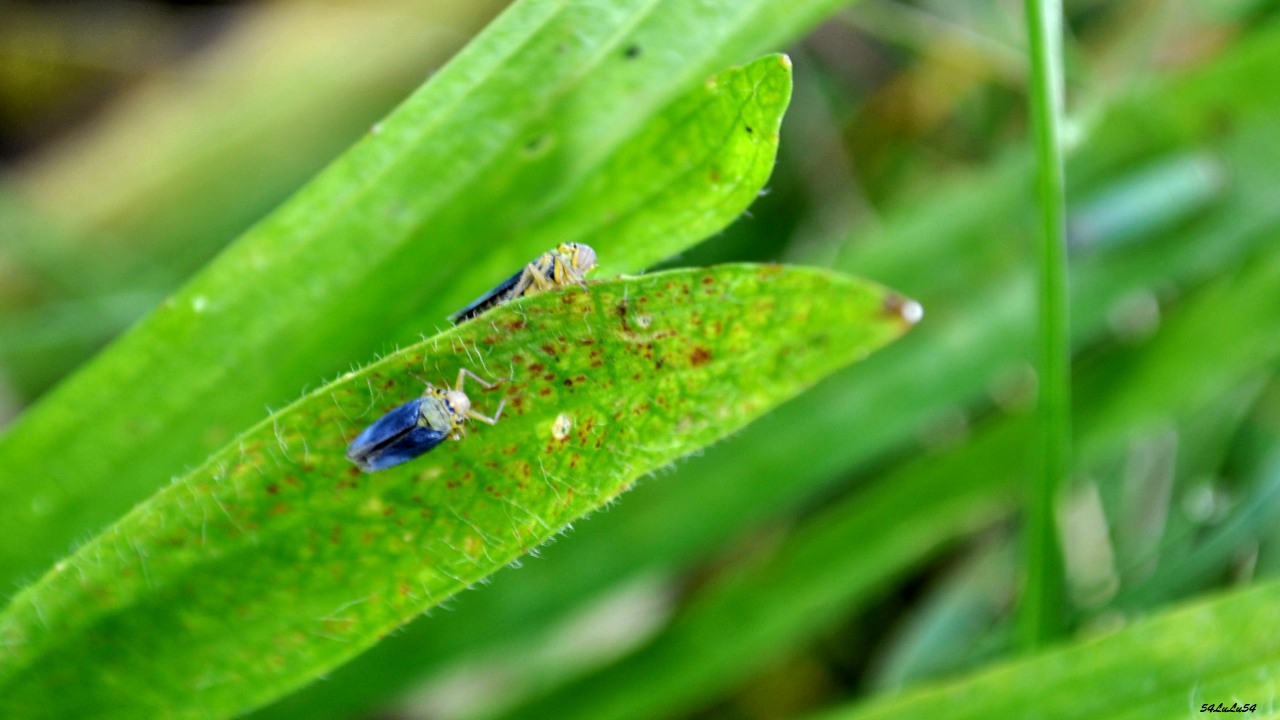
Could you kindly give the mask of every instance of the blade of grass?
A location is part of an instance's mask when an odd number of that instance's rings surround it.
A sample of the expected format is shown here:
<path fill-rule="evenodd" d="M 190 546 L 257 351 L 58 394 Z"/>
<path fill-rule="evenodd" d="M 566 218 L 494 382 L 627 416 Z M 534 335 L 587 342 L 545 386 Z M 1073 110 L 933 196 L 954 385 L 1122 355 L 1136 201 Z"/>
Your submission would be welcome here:
<path fill-rule="evenodd" d="M 869 720 L 873 718 L 923 717 L 952 719 L 969 718 L 1019 717 L 1034 708 L 1035 717 L 1051 720 L 1105 715 L 1130 720 L 1179 717 L 1202 712 L 1201 704 L 1254 704 L 1265 713 L 1273 713 L 1274 677 L 1280 673 L 1280 640 L 1275 633 L 1258 631 L 1280 623 L 1280 583 L 1269 583 L 1163 613 L 1105 637 L 1077 642 L 1063 649 L 1000 666 L 960 680 L 878 700 L 820 716 L 826 720 Z"/>
<path fill-rule="evenodd" d="M 224 717 L 255 707 L 327 671 L 440 601 L 506 565 L 621 493 L 640 477 L 741 427 L 835 369 L 869 354 L 910 327 L 903 299 L 871 283 L 822 271 L 726 265 L 718 269 L 676 271 L 598 284 L 588 292 L 544 293 L 410 347 L 318 390 L 253 427 L 184 478 L 161 491 L 20 594 L 0 616 L 0 714 L 13 717 L 80 717 L 108 710 L 116 716 Z M 417 373 L 452 379 L 460 367 L 512 378 L 498 393 L 472 394 L 477 404 L 493 407 L 500 392 L 511 410 L 501 422 L 398 468 L 366 477 L 348 463 L 343 450 L 363 425 L 418 393 Z"/>
<path fill-rule="evenodd" d="M 129 83 L 132 88 L 103 108 L 85 126 L 12 168 L 0 168 L 0 256 L 19 267 L 28 291 L 19 303 L 0 295 L 0 314 L 14 313 L 43 327 L 39 332 L 0 325 L 0 368 L 27 405 L 160 303 L 181 282 L 355 140 L 481 28 L 506 0 L 377 0 L 354 7 L 259 4 L 240 8 L 209 44 L 161 72 Z M 77 307 L 74 323 L 65 319 L 67 307 Z"/>
<path fill-rule="evenodd" d="M 880 589 L 974 529 L 989 525 L 1006 511 L 1038 469 L 1038 459 L 1026 450 L 1036 431 L 1028 416 L 1016 415 L 985 424 L 971 440 L 950 451 L 897 467 L 872 485 L 809 520 L 770 557 L 714 584 L 690 601 L 669 626 L 632 653 L 595 671 L 571 680 L 505 714 L 504 718 L 544 717 L 637 720 L 686 712 L 793 652 L 837 620 L 854 614 Z M 1274 252 L 1239 275 L 1188 296 L 1148 346 L 1118 347 L 1089 367 L 1080 386 L 1091 391 L 1081 404 L 1081 440 L 1076 449 L 1082 465 L 1125 452 L 1126 439 L 1156 420 L 1187 429 L 1223 404 L 1219 396 L 1241 386 L 1254 387 L 1259 371 L 1280 361 L 1280 252 Z M 1219 317 L 1223 307 L 1248 308 L 1226 325 Z M 1186 380 L 1170 388 L 1169 376 Z"/>
<path fill-rule="evenodd" d="M 634 720 L 676 716 L 763 669 L 875 595 L 877 591 L 970 532 L 989 525 L 1012 508 L 1019 473 L 971 473 L 971 467 L 1008 466 L 1009 449 L 1027 441 L 1027 424 L 1009 423 L 952 453 L 912 463 L 862 492 L 853 494 L 797 530 L 776 555 L 720 580 L 691 601 L 661 633 L 625 657 L 497 716 L 504 719 L 554 717 L 560 720 Z M 948 482 L 960 475 L 970 480 L 958 485 Z"/>
<path fill-rule="evenodd" d="M 889 212 L 880 228 L 853 237 L 840 266 L 909 289 L 930 309 L 921 327 L 847 376 L 843 372 L 727 440 L 680 464 L 669 481 L 642 485 L 622 505 L 576 529 L 572 540 L 545 548 L 517 574 L 498 574 L 483 591 L 459 597 L 457 607 L 410 625 L 328 678 L 255 715 L 260 718 L 339 718 L 343 711 L 365 711 L 418 679 L 527 641 L 570 615 L 583 602 L 638 574 L 670 571 L 705 558 L 718 546 L 814 497 L 896 447 L 913 447 L 929 417 L 987 403 L 1008 372 L 1029 361 L 1034 299 L 1031 268 L 999 238 L 1019 237 L 1029 178 L 1026 162 L 1015 161 L 932 188 L 928 195 Z M 1077 180 L 1079 193 L 1088 197 L 1154 160 L 1196 149 L 1214 152 L 1231 180 L 1206 210 L 1182 220 L 1167 236 L 1135 238 L 1123 247 L 1080 254 L 1075 263 L 1072 321 L 1078 348 L 1109 337 L 1108 314 L 1120 299 L 1155 288 L 1185 290 L 1216 274 L 1233 273 L 1243 260 L 1270 246 L 1280 225 L 1274 170 L 1280 148 L 1269 141 L 1278 96 L 1277 29 L 1241 46 L 1218 64 L 1113 108 L 1072 160 L 1089 181 Z M 1141 397 L 1110 391 L 1110 402 L 1128 404 L 1099 419 L 1086 411 L 1081 423 L 1108 437 L 1122 437 L 1130 423 L 1152 422 L 1146 408 L 1169 392 L 1163 382 Z M 1229 131 L 1206 149 L 1199 127 L 1227 118 Z M 1170 120 L 1152 129 L 1151 113 Z M 938 367 L 939 348 L 945 348 L 947 363 Z"/>
<path fill-rule="evenodd" d="M 5 185 L 27 208 L 64 232 L 38 244 L 0 233 L 0 246 L 21 256 L 74 297 L 91 292 L 169 292 L 232 239 L 273 208 L 416 87 L 505 5 L 504 0 L 445 0 L 426 4 L 409 0 L 378 0 L 352 6 L 269 4 L 244 7 L 214 41 L 183 62 L 141 82 L 99 114 L 94 122 L 4 176 Z"/>
<path fill-rule="evenodd" d="M 511 13 L 337 163 L 215 261 L 179 294 L 20 419 L 0 441 L 0 525 L 10 528 L 14 541 L 0 547 L 0 582 L 8 586 L 53 561 L 74 539 L 114 518 L 168 478 L 197 463 L 260 415 L 263 405 L 278 406 L 308 384 L 394 343 L 409 342 L 511 270 L 548 248 L 542 226 L 596 244 L 604 272 L 637 269 L 696 241 L 734 219 L 754 198 L 770 172 L 791 84 L 788 64 L 775 55 L 727 72 L 660 107 L 633 105 L 653 112 L 614 128 L 611 116 L 579 93 L 602 100 L 621 91 L 597 86 L 638 63 L 613 50 L 646 14 L 638 11 L 574 30 L 582 45 L 561 53 L 560 32 L 591 12 L 527 3 Z M 619 235 L 607 234 L 607 222 L 616 219 Z M 638 179 L 614 183 L 624 170 Z M 666 225 L 673 218 L 689 220 L 683 227 Z M 588 75 L 578 60 L 597 70 Z"/>
<path fill-rule="evenodd" d="M 1065 174 L 1061 131 L 1062 115 L 1061 5 L 1059 0 L 1026 0 L 1024 7 L 1027 18 L 1031 72 L 1029 100 L 1035 142 L 1038 227 L 1036 238 L 1039 273 L 1038 309 L 1039 314 L 1037 379 L 1039 412 L 1036 439 L 1039 471 L 1032 477 L 1025 523 L 1025 583 L 1021 601 L 1019 635 L 1025 648 L 1035 649 L 1062 634 L 1065 620 L 1062 584 L 1062 562 L 1055 524 L 1056 499 L 1070 472 L 1070 351 L 1066 243 Z"/>

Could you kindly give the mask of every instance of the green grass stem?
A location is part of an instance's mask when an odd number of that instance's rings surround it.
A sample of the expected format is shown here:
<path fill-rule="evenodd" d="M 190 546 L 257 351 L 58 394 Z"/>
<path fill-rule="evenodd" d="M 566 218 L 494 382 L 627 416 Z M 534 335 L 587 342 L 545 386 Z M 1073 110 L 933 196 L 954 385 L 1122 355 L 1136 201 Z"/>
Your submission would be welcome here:
<path fill-rule="evenodd" d="M 1039 398 L 1035 449 L 1038 461 L 1031 482 L 1025 529 L 1025 586 L 1019 620 L 1020 639 L 1025 649 L 1038 648 L 1061 632 L 1062 582 L 1061 561 L 1054 524 L 1054 500 L 1069 471 L 1070 417 L 1069 343 L 1063 151 L 1061 140 L 1062 99 L 1061 32 L 1061 6 L 1059 0 L 1026 0 L 1031 69 L 1030 104 L 1037 163 L 1037 256 L 1039 268 L 1039 305 L 1038 358 Z"/>

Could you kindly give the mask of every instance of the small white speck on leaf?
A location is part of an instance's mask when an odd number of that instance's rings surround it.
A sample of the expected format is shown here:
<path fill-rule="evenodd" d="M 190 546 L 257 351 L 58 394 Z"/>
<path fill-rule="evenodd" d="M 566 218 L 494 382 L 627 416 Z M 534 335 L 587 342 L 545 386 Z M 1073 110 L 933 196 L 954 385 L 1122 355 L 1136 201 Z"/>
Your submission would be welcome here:
<path fill-rule="evenodd" d="M 563 440 L 568 436 L 572 426 L 572 422 L 566 414 L 561 413 L 556 418 L 552 426 L 552 435 L 557 440 Z"/>

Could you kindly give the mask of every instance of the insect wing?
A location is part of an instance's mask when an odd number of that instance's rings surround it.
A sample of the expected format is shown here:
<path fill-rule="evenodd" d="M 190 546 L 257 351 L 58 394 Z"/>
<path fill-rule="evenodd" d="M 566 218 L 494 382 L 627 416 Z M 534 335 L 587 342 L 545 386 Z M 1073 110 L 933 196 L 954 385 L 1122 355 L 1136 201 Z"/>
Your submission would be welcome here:
<path fill-rule="evenodd" d="M 412 460 L 440 445 L 448 437 L 448 433 L 417 425 L 407 433 L 381 449 L 375 455 L 367 457 L 363 462 L 356 462 L 365 472 L 373 472 L 395 466 Z"/>
<path fill-rule="evenodd" d="M 419 425 L 418 420 L 422 400 L 420 398 L 405 403 L 384 415 L 359 434 L 350 444 L 347 451 L 347 458 L 366 472 L 373 472 L 402 464 L 431 450 L 447 438 L 448 433 Z"/>
<path fill-rule="evenodd" d="M 478 316 L 502 301 L 502 296 L 517 285 L 524 271 L 522 269 L 449 317 L 450 321 L 456 325 Z"/>

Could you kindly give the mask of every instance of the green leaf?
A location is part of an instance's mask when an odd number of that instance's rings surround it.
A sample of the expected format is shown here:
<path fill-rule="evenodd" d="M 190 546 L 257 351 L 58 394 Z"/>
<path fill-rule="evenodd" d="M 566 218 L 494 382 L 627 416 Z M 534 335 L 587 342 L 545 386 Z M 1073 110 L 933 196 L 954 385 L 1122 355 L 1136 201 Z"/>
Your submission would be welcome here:
<path fill-rule="evenodd" d="M 1201 713 L 1201 704 L 1255 704 L 1265 713 L 1273 712 L 1274 677 L 1280 672 L 1280 641 L 1275 633 L 1263 630 L 1280 624 L 1280 584 L 1272 583 L 1165 613 L 1108 636 L 998 667 L 964 680 L 912 692 L 823 716 L 829 720 L 860 720 L 911 717 L 982 718 L 1026 716 L 1029 712 L 1044 720 L 1103 716 L 1135 719 L 1180 717 Z"/>
<path fill-rule="evenodd" d="M 535 547 L 577 518 L 612 500 L 639 477 L 724 436 L 833 371 L 892 340 L 907 328 L 901 298 L 867 282 L 824 271 L 726 265 L 716 269 L 675 271 L 534 296 L 412 346 L 314 392 L 247 431 L 191 473 L 138 507 L 18 596 L 0 618 L 0 706 L 8 717 L 74 717 L 109 709 L 125 718 L 160 713 L 206 717 L 234 714 L 264 703 L 344 661 L 396 627 Z M 511 378 L 495 392 L 472 392 L 472 400 L 483 413 L 505 396 L 509 410 L 496 427 L 475 428 L 464 442 L 448 444 L 409 464 L 373 475 L 361 475 L 343 457 L 346 444 L 365 424 L 420 392 L 417 376 L 451 380 L 460 368 Z"/>
<path fill-rule="evenodd" d="M 888 582 L 971 532 L 987 526 L 1012 508 L 1016 485 L 1008 472 L 977 473 L 958 485 L 953 480 L 977 466 L 1008 466 L 1011 450 L 1029 441 L 1026 423 L 1010 423 L 949 455 L 922 458 L 862 492 L 856 492 L 789 535 L 776 554 L 723 577 L 692 599 L 662 632 L 622 659 L 498 716 L 509 719 L 554 717 L 558 720 L 624 720 L 677 716 L 756 672 L 761 671 L 870 598 Z"/>
<path fill-rule="evenodd" d="M 1036 468 L 1027 449 L 1035 435 L 1030 416 L 1024 413 L 984 422 L 968 441 L 939 454 L 926 454 L 872 479 L 870 486 L 808 518 L 767 557 L 721 579 L 690 599 L 672 621 L 640 647 L 603 667 L 577 677 L 501 716 L 505 718 L 532 718 L 633 720 L 686 713 L 810 643 L 823 629 L 853 615 L 889 583 L 960 538 L 1006 514 Z M 1113 457 L 1127 449 L 1124 443 L 1156 418 L 1187 434 L 1191 421 L 1200 421 L 1233 388 L 1254 383 L 1259 371 L 1280 361 L 1280 335 L 1242 332 L 1280 314 L 1280 253 L 1274 253 L 1240 273 L 1185 297 L 1147 347 L 1115 347 L 1081 370 L 1081 402 L 1074 424 L 1080 432 L 1076 452 L 1084 458 Z M 815 391 L 746 430 L 737 437 L 757 437 L 782 417 L 825 393 Z M 876 358 L 885 359 L 930 329 L 926 327 Z M 1200 553 L 1173 554 L 1177 565 L 1200 559 Z M 1228 322 L 1220 314 L 1224 306 L 1240 309 Z M 724 454 L 732 442 L 707 451 L 706 456 Z M 1211 578 L 1225 571 L 1221 565 L 1204 568 Z M 1169 383 L 1169 377 L 1195 378 L 1197 382 Z M 1226 344 L 1225 337 L 1236 333 L 1248 338 Z"/>
<path fill-rule="evenodd" d="M 405 97 L 507 4 L 505 0 L 423 3 L 412 0 L 374 0 L 355 10 L 341 6 L 260 5 L 248 8 L 218 33 L 218 40 L 178 59 L 161 73 L 143 74 L 72 137 L 39 152 L 17 172 L 0 172 L 4 185 L 20 198 L 24 210 L 41 217 L 34 234 L 8 233 L 12 212 L 0 199 L 0 248 L 11 251 L 74 297 L 91 290 L 168 292 L 323 167 Z M 116 322 L 108 327 L 117 332 L 129 325 Z"/>
<path fill-rule="evenodd" d="M 257 715 L 264 718 L 339 717 L 341 710 L 366 709 L 428 678 L 450 677 L 449 671 L 536 642 L 590 601 L 634 577 L 669 572 L 718 556 L 724 545 L 831 492 L 915 442 L 936 417 L 963 417 L 968 408 L 988 406 L 993 388 L 1005 387 L 1030 356 L 1033 295 L 1031 270 L 1013 244 L 992 239 L 1021 236 L 1030 177 L 1027 162 L 1017 159 L 946 182 L 930 183 L 927 192 L 849 240 L 840 267 L 902 288 L 929 308 L 928 320 L 903 340 L 758 421 L 731 438 L 680 464 L 669 482 L 642 485 L 613 511 L 577 529 L 571 542 L 556 543 L 517 574 L 499 574 L 483 592 L 464 595 L 453 610 L 415 622 L 338 671 Z M 1279 145 L 1268 143 L 1275 107 L 1244 112 L 1259 97 L 1280 98 L 1280 92 L 1257 95 L 1253 88 L 1276 88 L 1280 80 L 1274 29 L 1244 52 L 1247 64 L 1230 57 L 1193 77 L 1181 77 L 1113 107 L 1073 158 L 1073 167 L 1111 168 L 1077 189 L 1082 201 L 1110 191 L 1152 161 L 1161 164 L 1188 151 L 1212 152 L 1231 181 L 1193 216 L 1178 214 L 1186 208 L 1160 208 L 1160 212 L 1180 219 L 1175 232 L 1079 253 L 1072 261 L 1076 347 L 1092 347 L 1112 336 L 1109 318 L 1124 298 L 1168 287 L 1183 295 L 1217 274 L 1235 274 L 1242 263 L 1271 246 L 1280 226 L 1280 206 L 1274 202 Z M 1217 393 L 1239 379 L 1220 363 L 1180 348 L 1168 349 L 1186 364 L 1164 367 L 1161 379 L 1138 386 L 1121 372 L 1115 386 L 1085 395 L 1107 400 L 1107 418 L 1097 418 L 1093 403 L 1083 402 L 1078 427 L 1093 427 L 1081 443 L 1126 442 L 1133 427 L 1163 422 L 1172 394 Z M 1173 142 L 1157 134 L 1206 124 L 1224 132 L 1209 149 L 1195 132 Z M 1231 324 L 1267 320 L 1267 309 L 1242 316 L 1233 303 Z M 1152 128 L 1149 115 L 1156 108 L 1180 122 Z M 1264 333 L 1245 333 L 1248 352 L 1269 337 Z M 1229 333 L 1224 332 L 1203 349 L 1217 351 Z M 965 470 L 966 476 L 982 476 L 988 469 Z M 1134 168 L 1133 156 L 1149 159 Z"/>
<path fill-rule="evenodd" d="M 639 269 L 699 240 L 732 220 L 753 200 L 772 168 L 781 117 L 790 96 L 790 67 L 784 56 L 770 56 L 703 82 L 641 121 L 621 122 L 583 106 L 586 96 L 605 101 L 618 91 L 581 88 L 576 59 L 609 65 L 608 76 L 630 88 L 632 62 L 621 53 L 598 56 L 620 41 L 612 25 L 575 29 L 572 43 L 563 36 L 583 8 L 548 13 L 544 4 L 526 3 L 507 15 L 368 137 L 268 219 L 247 234 L 155 313 L 26 414 L 0 442 L 0 522 L 14 540 L 0 547 L 0 582 L 29 577 L 63 553 L 73 540 L 108 523 L 170 478 L 193 466 L 261 416 L 263 406 L 280 406 L 303 388 L 393 344 L 412 341 L 494 282 L 559 241 L 588 240 L 599 252 L 602 274 Z M 548 62 L 563 76 L 548 75 Z"/>

